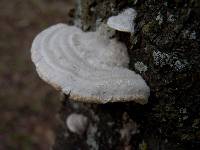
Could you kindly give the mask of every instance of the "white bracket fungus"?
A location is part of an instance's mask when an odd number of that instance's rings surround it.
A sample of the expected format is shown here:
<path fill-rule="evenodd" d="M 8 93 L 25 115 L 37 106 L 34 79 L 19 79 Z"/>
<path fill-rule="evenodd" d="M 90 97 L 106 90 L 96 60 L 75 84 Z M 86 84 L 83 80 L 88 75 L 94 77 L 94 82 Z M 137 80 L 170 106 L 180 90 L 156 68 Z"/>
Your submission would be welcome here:
<path fill-rule="evenodd" d="M 134 31 L 134 19 L 135 19 L 137 14 L 136 10 L 135 10 L 131 8 L 128 8 L 126 9 L 116 16 L 113 16 L 108 19 L 107 24 L 109 27 L 119 31 L 126 32 L 128 32 L 133 33 Z"/>
<path fill-rule="evenodd" d="M 88 118 L 86 116 L 79 114 L 74 113 L 72 114 L 71 114 L 67 117 L 66 122 L 66 124 L 69 130 L 74 133 L 81 135 L 84 133 L 88 125 Z"/>
<path fill-rule="evenodd" d="M 67 94 L 70 94 L 71 99 L 83 102 L 105 103 L 110 102 L 117 102 L 134 101 L 141 104 L 147 103 L 149 95 L 149 88 L 141 76 L 128 69 L 129 60 L 126 47 L 124 44 L 114 39 L 105 39 L 105 37 L 101 37 L 98 32 L 85 32 L 74 26 L 70 26 L 63 24 L 59 24 L 51 27 L 40 33 L 33 42 L 31 50 L 32 56 L 32 60 L 36 67 L 38 73 L 41 78 L 56 88 Z"/>

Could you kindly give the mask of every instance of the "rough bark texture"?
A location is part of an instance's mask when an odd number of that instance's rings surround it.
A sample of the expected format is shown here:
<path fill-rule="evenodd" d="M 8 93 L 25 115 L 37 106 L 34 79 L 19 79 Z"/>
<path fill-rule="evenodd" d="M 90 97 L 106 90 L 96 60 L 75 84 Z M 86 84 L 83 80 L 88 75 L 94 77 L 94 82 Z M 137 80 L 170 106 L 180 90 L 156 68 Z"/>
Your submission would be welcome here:
<path fill-rule="evenodd" d="M 200 2 L 197 0 L 169 0 L 168 2 L 160 0 L 126 0 L 122 1 L 114 0 L 83 0 L 79 2 L 79 11 L 77 16 L 80 17 L 79 25 L 85 30 L 93 30 L 98 26 L 99 22 L 104 21 L 110 16 L 116 14 L 121 10 L 129 6 L 135 8 L 138 13 L 136 20 L 136 31 L 133 35 L 118 33 L 117 36 L 128 45 L 131 60 L 130 64 L 130 68 L 140 73 L 151 88 L 151 94 L 148 104 L 143 106 L 133 103 L 121 103 L 101 105 L 76 103 L 65 98 L 60 114 L 63 121 L 63 125 L 58 131 L 56 142 L 53 150 L 75 150 L 79 149 L 84 150 L 133 150 L 137 149 L 144 150 L 169 150 L 178 149 L 183 150 L 187 149 L 191 150 L 199 149 L 200 145 L 200 79 L 200 16 Z M 84 135 L 76 135 L 69 132 L 64 122 L 67 116 L 73 112 L 82 113 L 89 118 L 90 122 L 89 126 Z M 144 72 L 142 68 L 144 65 L 136 66 L 142 62 L 149 69 Z"/>

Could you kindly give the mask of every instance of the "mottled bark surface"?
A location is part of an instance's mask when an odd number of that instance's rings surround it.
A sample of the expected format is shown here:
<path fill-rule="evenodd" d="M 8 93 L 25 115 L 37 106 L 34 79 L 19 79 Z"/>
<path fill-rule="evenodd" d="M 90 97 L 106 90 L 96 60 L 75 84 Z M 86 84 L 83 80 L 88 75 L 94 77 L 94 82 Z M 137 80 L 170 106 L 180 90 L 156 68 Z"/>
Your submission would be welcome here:
<path fill-rule="evenodd" d="M 148 104 L 143 106 L 133 103 L 121 103 L 101 105 L 76 103 L 65 98 L 60 114 L 63 121 L 63 126 L 59 129 L 54 150 L 75 150 L 79 149 L 84 150 L 130 150 L 134 149 L 147 150 L 169 150 L 178 149 L 183 150 L 187 149 L 191 150 L 199 149 L 200 145 L 200 81 L 200 20 L 200 5 L 198 0 L 178 0 L 165 2 L 160 0 L 144 0 L 140 1 L 134 0 L 127 1 L 107 0 L 99 0 L 95 1 L 89 0 L 84 0 L 79 3 L 79 11 L 77 16 L 81 18 L 81 25 L 84 30 L 93 30 L 98 26 L 99 22 L 104 21 L 110 16 L 129 6 L 135 8 L 138 13 L 136 20 L 136 32 L 132 35 L 121 33 L 116 35 L 127 44 L 131 60 L 130 64 L 130 68 L 141 74 L 151 89 L 151 95 Z M 90 124 L 84 135 L 76 135 L 69 132 L 64 122 L 68 115 L 73 112 L 82 113 L 89 118 Z"/>

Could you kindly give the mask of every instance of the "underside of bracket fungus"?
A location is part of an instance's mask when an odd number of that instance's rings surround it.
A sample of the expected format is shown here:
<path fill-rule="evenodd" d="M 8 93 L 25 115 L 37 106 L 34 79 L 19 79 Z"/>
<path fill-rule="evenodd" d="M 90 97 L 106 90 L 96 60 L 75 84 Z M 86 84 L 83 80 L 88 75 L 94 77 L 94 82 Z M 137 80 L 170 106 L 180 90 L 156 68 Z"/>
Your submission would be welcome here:
<path fill-rule="evenodd" d="M 66 94 L 70 94 L 71 99 L 83 102 L 101 103 L 114 102 L 134 101 L 141 104 L 147 103 L 149 95 L 149 88 L 141 76 L 132 71 L 127 68 L 129 61 L 126 46 L 115 39 L 106 39 L 100 36 L 99 32 L 84 32 L 80 29 L 74 26 L 70 26 L 63 24 L 59 24 L 51 27 L 40 33 L 33 42 L 31 50 L 32 56 L 32 60 L 36 67 L 38 73 L 41 78 L 56 88 L 59 89 Z"/>
<path fill-rule="evenodd" d="M 128 8 L 126 9 L 116 16 L 112 16 L 108 19 L 107 24 L 109 27 L 119 31 L 126 32 L 128 32 L 133 33 L 134 31 L 134 20 L 137 14 L 137 13 L 134 9 L 130 8 Z"/>

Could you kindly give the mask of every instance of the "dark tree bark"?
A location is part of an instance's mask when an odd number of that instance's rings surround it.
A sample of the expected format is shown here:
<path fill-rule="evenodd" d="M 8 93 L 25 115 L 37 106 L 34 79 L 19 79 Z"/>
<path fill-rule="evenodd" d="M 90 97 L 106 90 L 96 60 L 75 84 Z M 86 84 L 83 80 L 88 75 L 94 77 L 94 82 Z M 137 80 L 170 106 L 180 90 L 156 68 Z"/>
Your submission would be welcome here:
<path fill-rule="evenodd" d="M 63 121 L 63 125 L 58 131 L 54 150 L 75 150 L 79 149 L 84 150 L 133 150 L 137 149 L 144 150 L 170 150 L 177 149 L 184 150 L 188 149 L 197 150 L 200 146 L 200 65 L 200 2 L 197 0 L 170 0 L 166 1 L 158 0 L 143 0 L 139 1 L 135 0 L 95 0 L 79 0 L 77 16 L 79 24 L 83 30 L 94 30 L 99 23 L 105 21 L 110 16 L 116 14 L 125 7 L 132 7 L 136 9 L 138 13 L 136 20 L 135 32 L 134 35 L 119 33 L 117 35 L 121 41 L 126 43 L 129 51 L 130 59 L 130 68 L 143 76 L 143 77 L 148 84 L 151 90 L 151 94 L 148 105 L 140 105 L 132 102 L 128 103 L 119 103 L 102 105 L 90 104 L 82 104 L 71 101 L 66 97 L 61 108 L 60 115 Z M 89 126 L 84 135 L 76 135 L 69 132 L 64 122 L 68 115 L 73 112 L 82 113 L 89 118 Z M 149 68 L 146 72 L 139 71 L 138 67 L 134 68 L 137 62 L 141 62 Z"/>

